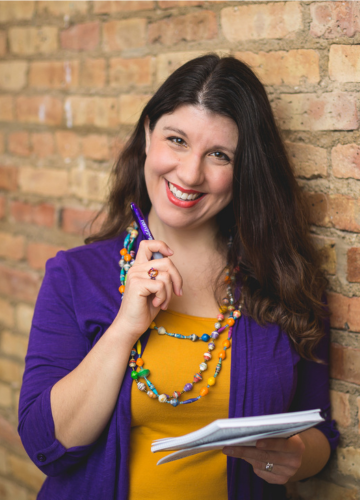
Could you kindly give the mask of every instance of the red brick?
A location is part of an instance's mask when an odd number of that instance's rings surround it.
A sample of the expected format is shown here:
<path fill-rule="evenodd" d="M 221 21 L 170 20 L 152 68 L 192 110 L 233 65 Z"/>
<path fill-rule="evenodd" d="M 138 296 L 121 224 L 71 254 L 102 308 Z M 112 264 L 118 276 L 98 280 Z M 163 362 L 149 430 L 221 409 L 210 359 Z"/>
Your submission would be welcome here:
<path fill-rule="evenodd" d="M 82 141 L 83 155 L 87 158 L 95 160 L 108 160 L 110 157 L 108 139 L 106 135 L 90 134 L 92 135 L 85 136 Z"/>
<path fill-rule="evenodd" d="M 38 204 L 34 205 L 29 203 L 18 201 L 12 201 L 10 204 L 10 214 L 13 221 L 22 223 L 31 224 L 48 227 L 53 227 L 55 222 L 55 206 L 46 203 Z"/>
<path fill-rule="evenodd" d="M 130 59 L 116 58 L 110 59 L 110 85 L 114 87 L 127 88 L 134 86 L 139 86 L 150 85 L 152 80 L 152 57 L 149 56 L 144 58 Z"/>
<path fill-rule="evenodd" d="M 6 166 L 0 165 L 0 189 L 4 189 L 10 191 L 16 191 L 18 186 L 18 171 L 16 167 L 12 166 Z"/>
<path fill-rule="evenodd" d="M 87 51 L 96 49 L 99 43 L 100 37 L 100 26 L 99 22 L 90 22 L 88 23 L 78 24 L 71 27 L 65 30 L 60 33 L 60 42 L 63 49 L 79 51 L 85 50 Z"/>
<path fill-rule="evenodd" d="M 335 227 L 339 229 L 343 229 L 349 231 L 360 232 L 360 222 L 359 218 L 360 210 L 360 200 L 352 198 L 348 196 L 338 194 L 332 195 L 328 195 L 321 193 L 303 193 L 310 207 L 310 222 L 313 224 L 328 227 Z"/>
<path fill-rule="evenodd" d="M 1 131 L 0 133 L 0 154 L 2 154 L 4 152 L 5 148 L 5 140 L 4 135 Z"/>
<path fill-rule="evenodd" d="M 71 184 L 71 194 L 83 200 L 90 200 L 104 202 L 104 198 L 107 192 L 109 177 L 108 173 L 100 170 L 80 169 L 76 167 L 71 170 L 70 176 Z"/>
<path fill-rule="evenodd" d="M 32 150 L 35 155 L 40 158 L 44 158 L 49 156 L 54 153 L 54 139 L 53 135 L 49 132 L 41 132 L 39 133 L 32 133 L 31 138 L 32 146 Z"/>
<path fill-rule="evenodd" d="M 332 418 L 334 418 L 339 426 L 343 427 L 347 427 L 351 424 L 351 420 L 349 399 L 349 395 L 336 391 L 331 390 L 330 395 L 332 411 Z"/>
<path fill-rule="evenodd" d="M 21 192 L 30 193 L 46 196 L 61 197 L 68 194 L 68 172 L 60 169 L 49 169 L 51 168 L 44 169 L 33 167 L 23 166 L 25 167 L 20 167 L 19 176 L 19 183 Z"/>
<path fill-rule="evenodd" d="M 28 67 L 28 63 L 25 61 L 5 61 L 0 63 L 0 89 L 4 90 L 13 91 L 17 91 L 21 89 L 26 86 L 27 77 L 26 76 Z"/>
<path fill-rule="evenodd" d="M 0 57 L 2 57 L 6 55 L 7 49 L 7 42 L 6 31 L 2 30 L 0 30 Z"/>
<path fill-rule="evenodd" d="M 13 451 L 23 456 L 26 456 L 26 454 L 15 426 L 14 426 L 9 422 L 0 414 L 0 443 L 8 447 Z"/>
<path fill-rule="evenodd" d="M 189 51 L 187 52 L 175 52 L 163 54 L 159 54 L 157 57 L 156 69 L 157 81 L 159 83 L 163 82 L 168 76 L 181 66 L 190 60 L 204 54 L 200 51 Z"/>
<path fill-rule="evenodd" d="M 346 1 L 342 2 L 313 2 L 310 6 L 310 10 L 312 21 L 310 28 L 310 34 L 315 37 L 332 38 L 345 37 L 353 37 L 356 33 L 360 31 L 360 7 L 359 2 Z"/>
<path fill-rule="evenodd" d="M 262 3 L 258 5 L 244 5 L 233 7 L 227 7 L 221 10 L 221 24 L 223 33 L 226 39 L 231 42 L 235 42 L 241 40 L 251 40 L 273 38 L 285 38 L 293 37 L 296 32 L 302 28 L 302 18 L 300 2 L 274 2 L 266 4 Z"/>
<path fill-rule="evenodd" d="M 360 332 L 360 297 L 353 297 L 351 298 L 332 292 L 328 294 L 329 308 L 332 314 L 331 317 L 331 327 L 339 329 L 345 329 L 356 332 Z"/>
<path fill-rule="evenodd" d="M 327 173 L 327 153 L 326 149 L 302 143 L 294 143 L 287 141 L 285 143 L 290 159 L 294 166 L 295 175 L 297 176 L 309 178 L 316 176 L 326 177 Z"/>
<path fill-rule="evenodd" d="M 91 125 L 102 128 L 110 128 L 118 126 L 118 103 L 117 99 L 112 97 L 86 96 L 71 96 L 66 101 L 66 105 L 71 112 L 72 122 L 74 126 L 91 126 Z"/>
<path fill-rule="evenodd" d="M 283 94 L 274 101 L 274 111 L 279 123 L 280 127 L 285 130 L 353 130 L 358 128 L 359 124 L 357 110 L 357 96 L 352 93 L 332 92 L 330 93 L 325 93 L 320 96 L 316 94 Z"/>
<path fill-rule="evenodd" d="M 183 16 L 166 18 L 155 22 L 149 25 L 148 30 L 148 40 L 150 44 L 159 43 L 163 45 L 170 46 L 184 41 L 189 42 L 203 40 L 210 40 L 215 38 L 218 33 L 216 15 L 213 11 L 202 11 L 189 14 Z"/>
<path fill-rule="evenodd" d="M 329 75 L 332 80 L 343 82 L 360 82 L 360 66 L 359 62 L 360 56 L 360 46 L 338 45 L 331 45 L 329 56 Z"/>
<path fill-rule="evenodd" d="M 57 252 L 64 249 L 64 247 L 55 246 L 43 243 L 29 243 L 27 248 L 26 255 L 29 264 L 33 269 L 40 270 L 44 270 L 47 260 L 55 256 Z"/>
<path fill-rule="evenodd" d="M 118 51 L 143 47 L 146 45 L 146 30 L 147 24 L 146 19 L 137 18 L 131 19 L 115 21 L 111 21 L 103 24 L 103 47 L 105 51 Z"/>
<path fill-rule="evenodd" d="M 94 218 L 97 212 L 92 210 L 84 209 L 68 208 L 64 208 L 62 212 L 61 223 L 61 228 L 64 232 L 83 236 L 90 234 L 90 223 Z M 94 233 L 99 230 L 101 225 L 105 218 L 105 214 L 101 214 L 94 224 L 91 232 Z"/>
<path fill-rule="evenodd" d="M 252 53 L 254 52 L 236 52 L 235 57 L 249 65 L 259 78 L 264 85 L 279 85 L 283 84 L 290 85 L 296 85 L 308 83 L 316 83 L 320 80 L 319 69 L 319 54 L 313 50 L 306 50 L 301 49 L 297 50 Z"/>
<path fill-rule="evenodd" d="M 6 214 L 6 200 L 5 196 L 0 195 L 0 220 L 4 218 Z"/>
<path fill-rule="evenodd" d="M 146 10 L 150 10 L 155 8 L 155 2 L 142 0 L 138 1 L 135 0 L 131 1 L 117 1 L 119 0 L 111 1 L 93 1 L 93 11 L 95 14 L 112 13 L 132 11 Z M 191 1 L 186 3 L 192 3 Z"/>
<path fill-rule="evenodd" d="M 14 27 L 10 28 L 8 33 L 9 39 L 10 50 L 13 54 L 26 56 L 29 55 L 33 55 L 38 53 L 43 54 L 47 54 L 55 52 L 58 50 L 58 28 L 54 26 L 42 26 L 40 27 Z"/>
<path fill-rule="evenodd" d="M 31 97 L 25 96 L 21 96 L 16 99 L 16 112 L 18 121 L 24 123 L 34 123 L 50 125 L 59 125 L 61 124 L 63 112 L 61 100 L 58 99 L 49 95 L 43 96 L 35 96 Z"/>
<path fill-rule="evenodd" d="M 10 122 L 14 121 L 14 101 L 12 96 L 10 95 L 1 95 L 0 98 L 0 122 Z"/>
<path fill-rule="evenodd" d="M 347 255 L 347 280 L 350 282 L 360 282 L 360 248 L 358 247 L 353 247 L 348 250 Z"/>
<path fill-rule="evenodd" d="M 196 1 L 197 0 L 172 0 L 174 1 L 168 0 L 158 0 L 158 5 L 163 9 L 167 9 L 177 7 L 199 6 L 201 6 L 205 4 L 205 2 L 200 0 Z"/>
<path fill-rule="evenodd" d="M 151 95 L 145 94 L 140 95 L 132 94 L 125 94 L 120 96 L 119 101 L 119 118 L 121 124 L 127 124 L 132 125 L 136 124 L 138 120 L 143 109 L 151 97 Z"/>
<path fill-rule="evenodd" d="M 58 152 L 62 158 L 73 158 L 77 157 L 80 153 L 80 144 L 78 135 L 73 132 L 69 131 L 57 131 L 55 135 L 57 148 Z"/>
<path fill-rule="evenodd" d="M 9 152 L 19 156 L 29 156 L 30 152 L 29 133 L 24 131 L 22 132 L 15 132 L 8 135 L 8 150 Z"/>
<path fill-rule="evenodd" d="M 77 14 L 86 14 L 88 11 L 88 7 L 87 2 L 83 1 L 54 1 L 52 0 L 48 1 L 36 0 L 36 11 L 37 15 L 65 16 L 73 16 Z"/>
<path fill-rule="evenodd" d="M 357 349 L 340 345 L 332 342 L 330 352 L 330 373 L 331 377 L 360 385 L 360 349 Z"/>
<path fill-rule="evenodd" d="M 342 145 L 340 144 L 333 148 L 331 154 L 333 176 L 341 178 L 351 178 L 360 179 L 360 147 L 356 144 L 350 144 Z"/>
<path fill-rule="evenodd" d="M 0 293 L 26 302 L 34 303 L 36 299 L 40 286 L 40 277 L 33 272 L 26 272 L 10 268 L 0 265 Z"/>
<path fill-rule="evenodd" d="M 0 232 L 0 257 L 1 257 L 13 260 L 21 260 L 24 255 L 24 251 L 25 241 L 23 236 L 18 236 L 8 233 Z"/>
<path fill-rule="evenodd" d="M 2 2 L 0 12 L 0 23 L 19 21 L 17 20 L 28 20 L 32 19 L 34 12 L 35 1 L 11 1 L 9 2 Z"/>
<path fill-rule="evenodd" d="M 86 58 L 86 60 L 82 62 L 80 70 L 80 85 L 84 87 L 99 88 L 103 88 L 106 83 L 106 77 L 107 71 L 105 59 L 98 59 Z"/>
<path fill-rule="evenodd" d="M 64 89 L 77 87 L 79 83 L 79 62 L 74 60 L 66 61 L 38 61 L 30 63 L 29 82 L 29 86 L 37 88 L 43 88 Z"/>
<path fill-rule="evenodd" d="M 357 397 L 357 401 L 358 413 L 358 432 L 360 435 L 360 397 Z"/>

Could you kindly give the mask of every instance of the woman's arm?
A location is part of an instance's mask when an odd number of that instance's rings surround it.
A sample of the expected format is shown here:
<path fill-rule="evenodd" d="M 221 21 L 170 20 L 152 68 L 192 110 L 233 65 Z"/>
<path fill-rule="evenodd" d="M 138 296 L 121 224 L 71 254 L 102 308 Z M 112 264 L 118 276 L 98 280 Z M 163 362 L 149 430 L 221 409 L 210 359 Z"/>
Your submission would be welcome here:
<path fill-rule="evenodd" d="M 288 439 L 279 438 L 259 440 L 255 447 L 248 447 L 244 446 L 224 447 L 223 452 L 227 455 L 237 458 L 241 458 L 252 465 L 255 473 L 260 477 L 270 483 L 275 484 L 284 484 L 310 477 L 318 473 L 326 464 L 330 456 L 330 446 L 328 441 L 322 432 L 317 429 L 313 428 L 305 431 Z M 273 465 L 271 472 L 265 470 L 268 463 Z"/>

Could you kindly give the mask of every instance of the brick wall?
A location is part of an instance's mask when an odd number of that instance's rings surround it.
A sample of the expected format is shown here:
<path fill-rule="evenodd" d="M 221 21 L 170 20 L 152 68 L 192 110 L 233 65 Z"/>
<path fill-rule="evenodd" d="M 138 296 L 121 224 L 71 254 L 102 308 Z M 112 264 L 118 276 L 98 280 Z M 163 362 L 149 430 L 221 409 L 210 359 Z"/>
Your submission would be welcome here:
<path fill-rule="evenodd" d="M 306 193 L 311 209 L 314 239 L 323 255 L 330 282 L 329 297 L 332 312 L 332 339 L 331 392 L 334 415 L 342 432 L 340 449 L 320 477 L 291 487 L 292 498 L 319 500 L 360 499 L 360 493 L 360 185 L 360 159 L 358 101 L 360 74 L 360 2 L 266 2 L 144 1 L 20 2 L 0 2 L 0 392 L 0 499 L 34 500 L 44 477 L 27 459 L 16 433 L 18 398 L 33 307 L 43 274 L 45 261 L 59 250 L 81 244 L 85 226 L 99 207 L 106 191 L 108 174 L 116 152 L 122 145 L 143 104 L 164 78 L 185 61 L 208 51 L 233 54 L 250 64 L 265 84 L 289 150 L 299 182 Z"/>

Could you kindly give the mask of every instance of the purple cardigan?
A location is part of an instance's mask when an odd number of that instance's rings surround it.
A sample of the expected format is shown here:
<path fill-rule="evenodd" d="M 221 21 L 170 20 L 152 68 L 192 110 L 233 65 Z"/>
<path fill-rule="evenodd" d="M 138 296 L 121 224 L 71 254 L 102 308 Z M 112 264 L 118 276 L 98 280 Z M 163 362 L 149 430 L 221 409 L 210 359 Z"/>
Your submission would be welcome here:
<path fill-rule="evenodd" d="M 47 263 L 46 272 L 36 305 L 30 337 L 19 407 L 19 433 L 26 451 L 35 464 L 48 476 L 38 495 L 38 500 L 127 500 L 129 486 L 128 463 L 131 417 L 130 410 L 131 378 L 129 369 L 126 373 L 113 414 L 101 436 L 91 445 L 66 449 L 54 436 L 54 426 L 50 403 L 50 392 L 53 385 L 77 366 L 113 321 L 120 305 L 118 259 L 124 235 L 121 237 L 61 252 Z M 295 352 L 287 335 L 275 325 L 260 326 L 251 318 L 243 316 L 237 323 L 233 335 L 229 411 L 229 417 L 251 416 L 320 408 L 324 410 L 327 421 L 318 427 L 328 437 L 332 450 L 337 446 L 339 436 L 330 417 L 328 381 L 328 366 L 303 360 Z M 285 500 L 285 487 L 268 484 L 253 473 L 250 465 L 239 459 L 227 458 L 229 499 L 248 500 Z M 321 343 L 318 354 L 323 360 L 328 361 L 328 334 Z M 150 335 L 147 331 L 143 337 L 144 344 Z"/>

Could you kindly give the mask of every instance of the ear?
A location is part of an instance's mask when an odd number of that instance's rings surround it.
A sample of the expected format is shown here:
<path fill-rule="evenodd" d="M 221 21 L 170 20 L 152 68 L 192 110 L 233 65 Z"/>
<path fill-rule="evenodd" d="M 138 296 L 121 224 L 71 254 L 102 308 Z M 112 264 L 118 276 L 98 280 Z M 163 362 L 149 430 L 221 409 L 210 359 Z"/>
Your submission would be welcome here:
<path fill-rule="evenodd" d="M 144 122 L 145 136 L 145 151 L 146 155 L 148 155 L 149 147 L 150 149 L 151 136 L 150 125 L 150 121 L 148 116 L 147 115 Z"/>

